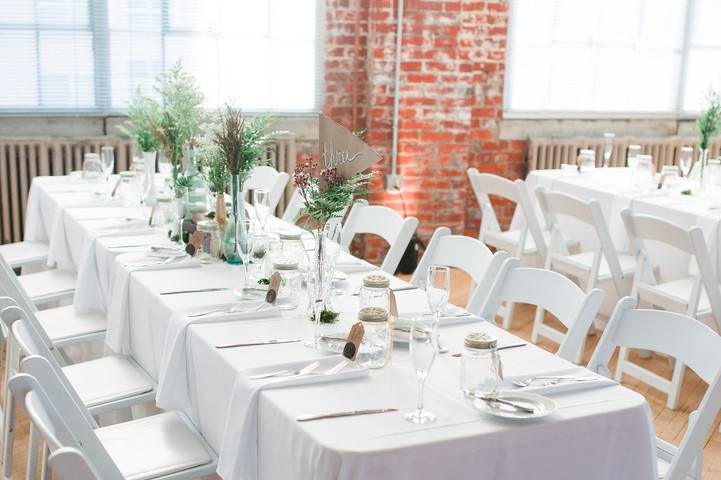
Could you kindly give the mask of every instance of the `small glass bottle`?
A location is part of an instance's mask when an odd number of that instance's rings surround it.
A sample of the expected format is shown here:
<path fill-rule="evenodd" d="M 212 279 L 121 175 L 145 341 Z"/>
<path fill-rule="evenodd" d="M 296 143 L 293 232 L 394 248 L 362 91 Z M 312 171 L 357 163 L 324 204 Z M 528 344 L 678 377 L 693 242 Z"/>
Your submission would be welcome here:
<path fill-rule="evenodd" d="M 218 260 L 220 256 L 220 229 L 218 223 L 214 220 L 200 220 L 197 225 L 197 230 L 203 233 L 204 235 L 199 256 L 201 263 L 210 263 Z"/>
<path fill-rule="evenodd" d="M 379 274 L 370 274 L 365 277 L 359 293 L 359 303 L 360 309 L 367 307 L 376 307 L 384 310 L 388 314 L 390 311 L 390 295 L 389 293 L 390 279 L 386 276 Z"/>
<path fill-rule="evenodd" d="M 364 335 L 357 356 L 357 360 L 361 366 L 372 369 L 384 367 L 389 362 L 391 351 L 391 329 L 388 320 L 388 310 L 380 307 L 370 306 L 360 308 L 358 315 L 358 319 L 362 322 L 364 329 Z"/>
<path fill-rule="evenodd" d="M 278 258 L 273 263 L 273 271 L 280 273 L 281 281 L 276 301 L 276 306 L 282 310 L 291 310 L 297 308 L 299 304 L 301 291 L 301 278 L 298 269 L 298 262 L 294 259 L 286 259 Z"/>
<path fill-rule="evenodd" d="M 461 354 L 461 369 L 460 382 L 462 391 L 468 396 L 472 396 L 477 392 L 487 395 L 493 395 L 497 394 L 501 376 L 501 362 L 497 350 L 497 336 L 483 332 L 473 332 L 466 335 L 464 341 L 464 348 Z"/>

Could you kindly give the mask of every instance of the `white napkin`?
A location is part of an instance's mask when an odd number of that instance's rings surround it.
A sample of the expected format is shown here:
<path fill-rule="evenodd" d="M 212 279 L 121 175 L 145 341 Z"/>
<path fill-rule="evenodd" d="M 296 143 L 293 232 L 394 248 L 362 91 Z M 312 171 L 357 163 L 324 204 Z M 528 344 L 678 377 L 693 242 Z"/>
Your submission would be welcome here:
<path fill-rule="evenodd" d="M 235 304 L 219 305 L 212 305 L 195 309 L 191 312 L 177 313 L 173 314 L 169 321 L 159 371 L 159 384 L 156 399 L 157 406 L 165 410 L 178 409 L 184 412 L 197 422 L 196 416 L 193 412 L 189 389 L 189 379 L 187 363 L 187 332 L 190 325 L 198 323 L 206 323 L 227 322 L 267 318 L 280 317 L 280 310 L 275 306 L 267 303 L 263 300 L 243 302 L 243 311 L 226 314 L 215 314 L 191 318 L 188 314 L 205 312 L 218 308 L 230 308 Z"/>
<path fill-rule="evenodd" d="M 85 243 L 82 250 L 83 253 L 78 266 L 77 283 L 73 302 L 75 309 L 78 313 L 86 313 L 91 310 L 95 310 L 103 312 L 107 312 L 108 301 L 101 287 L 97 265 L 97 239 L 99 238 L 112 236 L 120 234 L 124 237 L 129 237 L 147 235 L 154 233 L 153 229 L 147 227 L 142 229 L 132 230 L 121 230 L 110 232 L 105 232 L 97 236 L 89 238 Z M 119 251 L 118 254 L 123 253 Z"/>
<path fill-rule="evenodd" d="M 125 354 L 130 353 L 128 323 L 130 274 L 134 271 L 141 271 L 164 270 L 184 268 L 197 268 L 201 265 L 198 259 L 193 257 L 188 257 L 165 264 L 154 265 L 133 268 L 122 265 L 126 260 L 122 258 L 126 255 L 120 255 L 115 259 L 113 290 L 114 294 L 110 300 L 107 317 L 107 326 L 106 343 L 109 348 L 116 352 Z"/>
<path fill-rule="evenodd" d="M 251 380 L 248 376 L 279 370 L 300 370 L 308 365 L 312 360 L 266 366 L 249 370 L 238 375 L 232 392 L 228 410 L 229 414 L 221 444 L 217 472 L 224 480 L 256 480 L 258 476 L 257 454 L 258 412 L 258 396 L 263 389 L 278 388 L 333 381 L 361 376 L 367 374 L 366 370 L 350 364 L 341 372 L 331 375 L 308 375 L 297 378 L 274 378 Z M 342 357 L 336 355 L 316 360 L 321 364 L 315 372 L 323 372 L 338 364 Z"/>

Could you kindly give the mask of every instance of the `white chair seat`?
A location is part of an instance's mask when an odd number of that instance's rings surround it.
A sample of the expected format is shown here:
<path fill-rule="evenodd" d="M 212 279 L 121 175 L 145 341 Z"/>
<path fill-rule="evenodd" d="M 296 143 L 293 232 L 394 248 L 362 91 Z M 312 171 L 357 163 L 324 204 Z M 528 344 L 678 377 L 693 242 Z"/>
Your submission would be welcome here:
<path fill-rule="evenodd" d="M 485 231 L 483 235 L 483 242 L 497 249 L 509 252 L 515 252 L 520 241 L 520 236 L 523 230 L 517 229 L 512 230 L 500 231 Z M 535 242 L 530 234 L 527 233 L 523 254 L 528 255 L 536 253 L 536 247 Z M 550 233 L 544 231 L 543 234 L 544 238 L 548 244 Z"/>
<path fill-rule="evenodd" d="M 105 331 L 107 322 L 105 316 L 96 312 L 81 315 L 76 313 L 72 305 L 71 305 L 34 312 L 43 329 L 51 340 L 55 343 L 61 343 L 69 339 L 76 338 L 98 333 Z"/>
<path fill-rule="evenodd" d="M 645 301 L 669 311 L 674 311 L 678 313 L 686 313 L 685 309 L 678 308 L 683 305 L 687 306 L 692 292 L 694 282 L 694 278 L 689 276 L 675 280 L 654 285 L 640 284 L 638 287 L 640 298 Z M 712 314 L 709 299 L 706 291 L 703 289 L 699 298 L 699 302 L 696 317 L 699 318 L 708 316 Z"/>
<path fill-rule="evenodd" d="M 569 255 L 564 255 L 554 254 L 552 260 L 552 269 L 569 275 L 586 277 L 592 268 L 594 254 L 593 250 L 581 253 Z M 631 274 L 635 272 L 636 268 L 636 260 L 634 256 L 626 253 L 618 253 L 617 256 L 623 274 Z M 611 278 L 611 272 L 605 257 L 601 259 L 598 276 L 598 280 L 605 280 Z"/>
<path fill-rule="evenodd" d="M 123 356 L 114 355 L 63 367 L 63 371 L 85 405 L 91 407 L 111 401 L 119 400 L 152 391 L 154 387 L 153 383 L 149 378 L 134 362 Z"/>
<path fill-rule="evenodd" d="M 0 253 L 11 268 L 16 268 L 31 264 L 42 263 L 46 261 L 48 256 L 49 245 L 44 243 L 22 241 L 0 245 Z"/>
<path fill-rule="evenodd" d="M 126 480 L 143 480 L 171 474 L 210 463 L 213 459 L 197 433 L 188 424 L 178 412 L 168 412 L 127 422 L 97 429 L 94 431 Z"/>
<path fill-rule="evenodd" d="M 31 300 L 36 304 L 66 298 L 72 296 L 76 285 L 76 277 L 74 273 L 56 269 L 18 276 L 18 281 Z"/>

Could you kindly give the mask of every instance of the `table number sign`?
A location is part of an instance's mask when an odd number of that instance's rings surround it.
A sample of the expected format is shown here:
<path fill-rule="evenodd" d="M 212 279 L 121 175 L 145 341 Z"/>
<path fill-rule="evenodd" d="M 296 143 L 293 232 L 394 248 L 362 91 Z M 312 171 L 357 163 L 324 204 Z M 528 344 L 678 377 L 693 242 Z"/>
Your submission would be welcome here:
<path fill-rule="evenodd" d="M 348 178 L 367 169 L 375 163 L 381 160 L 381 156 L 367 145 L 363 140 L 356 136 L 350 131 L 323 114 L 319 114 L 319 141 L 320 155 L 319 166 L 323 169 L 335 168 L 340 176 Z"/>

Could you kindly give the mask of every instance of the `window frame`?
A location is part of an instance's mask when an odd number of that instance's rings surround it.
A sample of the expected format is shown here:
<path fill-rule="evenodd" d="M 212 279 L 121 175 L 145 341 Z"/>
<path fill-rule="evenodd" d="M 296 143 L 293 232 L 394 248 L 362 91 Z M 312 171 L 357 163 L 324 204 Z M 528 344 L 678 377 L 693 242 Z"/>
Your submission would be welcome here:
<path fill-rule="evenodd" d="M 0 117 L 42 117 L 55 116 L 104 117 L 125 116 L 126 108 L 115 108 L 110 105 L 110 52 L 109 48 L 110 32 L 108 25 L 108 3 L 113 0 L 88 0 L 89 30 L 92 35 L 93 49 L 94 90 L 95 102 L 94 107 L 80 108 L 55 107 L 20 108 L 0 106 Z M 249 114 L 268 112 L 289 117 L 297 116 L 301 117 L 317 115 L 322 109 L 324 97 L 325 77 L 324 48 L 326 30 L 324 21 L 326 12 L 325 2 L 316 0 L 316 13 L 315 17 L 316 39 L 314 59 L 316 63 L 315 76 L 314 106 L 308 110 L 277 109 L 269 110 L 243 109 Z M 162 47 L 161 57 L 165 58 L 165 38 L 168 32 L 168 0 L 161 0 L 161 23 L 160 27 Z M 36 35 L 42 29 L 34 25 L 33 29 Z"/>
<path fill-rule="evenodd" d="M 506 106 L 510 104 L 511 95 L 510 80 L 513 74 L 511 58 L 512 57 L 516 26 L 514 11 L 517 7 L 515 1 L 509 0 L 508 5 L 508 19 L 505 60 L 504 65 L 503 106 L 502 118 L 511 120 L 536 119 L 617 119 L 640 120 L 687 120 L 697 118 L 699 111 L 687 110 L 683 107 L 688 69 L 688 61 L 692 23 L 696 6 L 695 0 L 687 0 L 681 51 L 681 64 L 679 68 L 679 76 L 675 102 L 676 107 L 673 111 L 661 112 L 629 111 L 605 111 L 583 110 L 574 111 L 562 110 L 509 110 Z"/>

